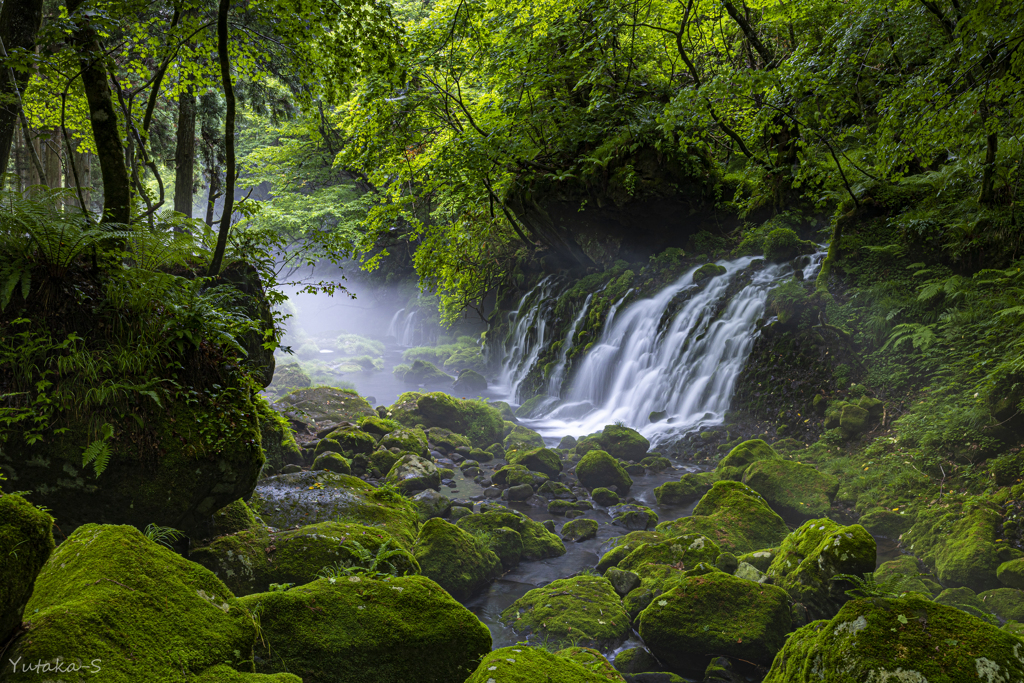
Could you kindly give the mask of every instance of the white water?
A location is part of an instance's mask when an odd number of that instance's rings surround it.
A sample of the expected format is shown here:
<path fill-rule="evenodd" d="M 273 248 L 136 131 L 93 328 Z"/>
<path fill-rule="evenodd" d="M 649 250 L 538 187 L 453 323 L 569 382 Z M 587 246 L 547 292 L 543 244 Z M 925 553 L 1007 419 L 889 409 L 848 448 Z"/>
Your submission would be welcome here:
<path fill-rule="evenodd" d="M 568 354 L 572 347 L 574 339 L 580 324 L 586 315 L 593 295 L 591 292 L 586 298 L 580 311 L 573 321 L 560 349 L 559 359 L 549 379 L 548 386 L 548 396 L 558 398 L 567 363 Z"/>
<path fill-rule="evenodd" d="M 716 317 L 730 282 L 755 259 L 747 257 L 719 263 L 727 272 L 710 280 L 703 289 L 694 293 L 659 331 L 659 325 L 674 298 L 695 286 L 691 280 L 696 267 L 651 298 L 636 301 L 618 311 L 628 293 L 611 308 L 601 337 L 578 364 L 569 387 L 561 386 L 566 368 L 561 361 L 546 390 L 550 397 L 563 396 L 544 417 L 525 423 L 547 437 L 582 436 L 602 429 L 605 425 L 620 422 L 641 432 L 655 447 L 702 426 L 721 423 L 757 333 L 757 320 L 763 317 L 767 291 L 794 272 L 790 265 L 770 265 L 752 275 L 751 282 L 732 297 Z M 505 365 L 509 400 L 516 403 L 518 389 L 530 368 L 551 340 L 546 340 L 545 301 L 551 296 L 553 284 L 549 276 L 522 300 Z M 824 254 L 816 254 L 801 275 L 811 278 Z M 655 411 L 665 411 L 668 418 L 652 423 L 648 416 Z M 586 303 L 570 330 L 570 339 L 585 312 Z M 533 325 L 536 335 L 524 334 Z"/>
<path fill-rule="evenodd" d="M 424 342 L 422 331 L 416 325 L 417 311 L 413 310 L 406 313 L 404 308 L 397 311 L 394 315 L 391 320 L 385 336 L 394 338 L 399 346 L 410 347 L 416 346 Z"/>

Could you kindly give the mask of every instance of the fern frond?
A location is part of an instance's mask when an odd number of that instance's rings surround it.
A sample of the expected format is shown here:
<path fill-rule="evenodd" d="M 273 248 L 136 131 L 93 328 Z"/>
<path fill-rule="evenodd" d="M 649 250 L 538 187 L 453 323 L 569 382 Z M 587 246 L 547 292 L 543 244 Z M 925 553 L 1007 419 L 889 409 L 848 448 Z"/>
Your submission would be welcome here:
<path fill-rule="evenodd" d="M 82 465 L 83 469 L 91 463 L 93 465 L 95 476 L 99 477 L 106 468 L 109 462 L 110 454 L 110 448 L 108 443 L 102 439 L 97 439 L 88 445 L 83 452 Z"/>

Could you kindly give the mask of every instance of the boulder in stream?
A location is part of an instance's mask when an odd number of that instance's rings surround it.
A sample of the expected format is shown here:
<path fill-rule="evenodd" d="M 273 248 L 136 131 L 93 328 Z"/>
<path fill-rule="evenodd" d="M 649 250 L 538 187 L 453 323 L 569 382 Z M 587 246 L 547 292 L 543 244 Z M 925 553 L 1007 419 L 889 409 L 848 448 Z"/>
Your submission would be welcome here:
<path fill-rule="evenodd" d="M 474 672 L 464 683 L 486 683 L 504 681 L 515 683 L 604 683 L 622 681 L 622 677 L 612 678 L 603 666 L 589 659 L 583 659 L 580 654 L 566 650 L 553 653 L 542 647 L 517 645 L 492 651 L 484 657 Z M 584 650 L 584 648 L 571 648 L 571 650 Z"/>
<path fill-rule="evenodd" d="M 434 518 L 422 525 L 415 548 L 415 555 L 423 574 L 436 582 L 457 600 L 465 601 L 484 588 L 495 578 L 501 574 L 502 566 L 499 557 L 478 538 L 443 519 Z"/>
<path fill-rule="evenodd" d="M 616 487 L 618 492 L 626 492 L 633 484 L 631 477 L 619 462 L 607 452 L 602 450 L 591 450 L 584 455 L 576 466 L 575 473 L 581 484 L 588 489 Z"/>
<path fill-rule="evenodd" d="M 533 471 L 541 472 L 551 477 L 558 477 L 562 469 L 562 463 L 557 453 L 547 448 L 538 448 L 525 451 L 518 451 L 507 456 L 507 460 L 511 464 L 522 465 Z"/>
<path fill-rule="evenodd" d="M 812 466 L 788 460 L 778 459 L 765 459 L 753 463 L 745 470 L 742 481 L 763 496 L 772 508 L 784 516 L 801 520 L 824 516 L 829 510 L 840 486 L 839 480 L 834 476 L 819 472 Z"/>
<path fill-rule="evenodd" d="M 576 444 L 576 454 L 581 457 L 592 451 L 604 451 L 608 453 L 614 458 L 638 461 L 642 460 L 650 448 L 650 444 L 648 440 L 635 430 L 621 425 L 606 425 L 602 431 L 583 438 Z"/>
<path fill-rule="evenodd" d="M 414 453 L 405 453 L 395 463 L 384 480 L 404 493 L 409 494 L 426 489 L 438 489 L 441 484 L 441 477 L 437 466 L 429 460 Z"/>
<path fill-rule="evenodd" d="M 486 448 L 502 439 L 504 426 L 501 414 L 495 407 L 482 401 L 472 400 L 461 400 L 440 392 L 428 393 L 407 392 L 399 396 L 397 401 L 387 410 L 393 419 L 408 427 L 415 427 L 421 425 L 426 428 L 441 427 L 466 437 L 471 444 L 479 448 Z"/>
<path fill-rule="evenodd" d="M 485 534 L 499 528 L 511 529 L 519 534 L 522 540 L 522 558 L 526 560 L 537 560 L 560 556 L 566 553 L 565 545 L 560 538 L 541 524 L 518 512 L 493 510 L 463 517 L 457 522 L 459 527 L 475 535 Z"/>

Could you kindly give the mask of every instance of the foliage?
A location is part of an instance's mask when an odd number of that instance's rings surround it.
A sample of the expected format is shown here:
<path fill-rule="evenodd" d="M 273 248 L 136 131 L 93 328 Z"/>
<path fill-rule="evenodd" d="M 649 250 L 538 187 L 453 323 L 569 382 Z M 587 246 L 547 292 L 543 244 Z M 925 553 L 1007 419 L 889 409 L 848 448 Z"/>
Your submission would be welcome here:
<path fill-rule="evenodd" d="M 316 578 L 326 578 L 333 584 L 340 578 L 357 575 L 362 575 L 374 578 L 399 575 L 397 567 L 391 560 L 396 557 L 404 557 L 406 552 L 400 548 L 391 548 L 391 539 L 387 539 L 374 553 L 357 541 L 353 540 L 343 544 L 354 556 L 353 560 L 341 561 L 324 567 L 317 573 Z"/>
<path fill-rule="evenodd" d="M 184 534 L 180 531 L 170 527 L 156 525 L 151 523 L 144 529 L 143 534 L 146 538 L 155 543 L 159 543 L 168 547 L 172 547 L 172 543 L 184 537 Z"/>
<path fill-rule="evenodd" d="M 910 581 L 921 574 L 914 574 L 910 575 L 895 573 L 879 582 L 873 573 L 865 573 L 863 577 L 847 574 L 835 574 L 830 579 L 834 581 L 845 581 L 851 583 L 854 587 L 844 592 L 852 598 L 902 598 L 907 593 L 903 589 Z"/>

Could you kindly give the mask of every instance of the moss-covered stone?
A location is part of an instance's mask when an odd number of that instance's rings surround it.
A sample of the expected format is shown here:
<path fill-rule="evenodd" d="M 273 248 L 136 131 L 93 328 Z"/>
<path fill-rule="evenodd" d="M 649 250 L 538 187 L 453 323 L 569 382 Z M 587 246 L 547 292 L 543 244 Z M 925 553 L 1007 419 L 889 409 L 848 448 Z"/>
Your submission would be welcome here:
<path fill-rule="evenodd" d="M 429 453 L 427 436 L 422 429 L 409 428 L 391 432 L 382 438 L 380 442 L 380 446 L 387 449 L 398 448 L 400 452 L 409 452 L 414 453 L 424 458 L 428 457 Z"/>
<path fill-rule="evenodd" d="M 997 578 L 997 568 L 1001 565 L 1000 548 L 996 543 L 996 539 L 1002 538 L 1002 517 L 995 509 L 980 505 L 963 516 L 940 509 L 920 511 L 914 527 L 904 534 L 904 545 L 933 568 L 940 582 L 946 586 L 966 586 L 978 593 L 1005 585 Z"/>
<path fill-rule="evenodd" d="M 1020 622 L 1024 622 L 1024 591 L 1011 588 L 1000 588 L 987 591 L 977 595 L 987 610 L 997 615 L 1003 620 Z"/>
<path fill-rule="evenodd" d="M 717 481 L 698 503 L 691 516 L 659 524 L 657 530 L 668 535 L 699 533 L 711 538 L 722 549 L 738 555 L 758 549 L 775 546 L 788 534 L 788 529 L 780 516 L 772 510 L 759 494 L 740 482 L 730 481 Z"/>
<path fill-rule="evenodd" d="M 608 681 L 622 681 L 622 677 L 610 678 L 599 666 L 595 672 L 590 663 L 584 665 L 567 657 L 552 653 L 545 648 L 517 645 L 496 650 L 484 656 L 477 669 L 464 683 L 487 683 L 491 681 L 505 683 L 608 683 Z"/>
<path fill-rule="evenodd" d="M 642 459 L 638 464 L 650 472 L 659 473 L 667 469 L 672 466 L 671 461 L 667 458 L 659 456 L 649 456 Z"/>
<path fill-rule="evenodd" d="M 818 248 L 813 242 L 800 239 L 796 232 L 789 228 L 780 227 L 772 230 L 765 237 L 763 243 L 763 250 L 765 259 L 771 262 L 779 263 L 791 260 L 803 254 L 813 254 Z"/>
<path fill-rule="evenodd" d="M 486 390 L 488 386 L 486 378 L 478 372 L 472 369 L 466 368 L 459 372 L 455 381 L 452 386 L 452 391 L 463 396 L 468 396 L 481 393 Z"/>
<path fill-rule="evenodd" d="M 727 269 L 723 266 L 713 263 L 707 263 L 696 270 L 691 278 L 696 285 L 703 281 L 723 274 L 727 272 Z"/>
<path fill-rule="evenodd" d="M 446 496 L 432 489 L 427 489 L 413 496 L 412 501 L 418 512 L 420 521 L 424 522 L 430 519 L 435 518 L 447 517 L 450 513 L 452 505 L 452 500 Z"/>
<path fill-rule="evenodd" d="M 842 408 L 839 422 L 839 426 L 843 434 L 847 438 L 854 438 L 866 432 L 868 427 L 869 414 L 867 410 L 856 405 L 848 404 Z"/>
<path fill-rule="evenodd" d="M 971 589 L 964 587 L 948 588 L 942 591 L 934 598 L 935 602 L 959 609 L 986 622 L 996 626 L 1000 625 L 999 620 L 980 598 Z"/>
<path fill-rule="evenodd" d="M 275 528 L 286 529 L 326 521 L 337 521 L 381 527 L 406 548 L 411 547 L 417 534 L 418 513 L 408 499 L 383 489 L 379 489 L 356 477 L 321 471 L 279 475 L 262 480 L 254 493 L 250 502 L 267 524 Z"/>
<path fill-rule="evenodd" d="M 815 518 L 825 515 L 831 507 L 840 485 L 839 480 L 834 476 L 819 472 L 812 466 L 788 460 L 776 459 L 765 459 L 753 463 L 744 471 L 743 482 L 759 493 L 771 507 L 784 516 L 799 519 Z"/>
<path fill-rule="evenodd" d="M 761 439 L 753 439 L 741 443 L 732 449 L 716 466 L 715 474 L 716 478 L 740 481 L 747 467 L 753 463 L 761 460 L 780 459 L 779 454 Z"/>
<path fill-rule="evenodd" d="M 436 582 L 458 600 L 465 601 L 484 588 L 501 573 L 502 566 L 498 556 L 473 535 L 442 519 L 434 518 L 422 525 L 415 549 L 415 555 L 421 568 L 421 573 Z"/>
<path fill-rule="evenodd" d="M 504 466 L 495 471 L 491 477 L 492 482 L 497 485 L 503 487 L 511 487 L 526 484 L 532 484 L 534 480 L 534 476 L 529 469 L 522 465 L 513 464 Z"/>
<path fill-rule="evenodd" d="M 30 628 L 4 655 L 6 661 L 65 663 L 84 667 L 99 666 L 100 674 L 90 668 L 75 676 L 119 683 L 189 679 L 225 662 L 241 671 L 253 671 L 252 649 L 257 633 L 252 619 L 242 610 L 227 587 L 208 570 L 149 540 L 132 526 L 82 525 L 56 548 L 39 575 L 25 612 L 30 615 Z M 38 673 L 6 670 L 3 680 L 21 683 L 41 680 Z"/>
<path fill-rule="evenodd" d="M 298 362 L 283 364 L 277 364 L 275 368 L 271 383 L 268 388 L 275 393 L 284 393 L 299 389 L 311 387 L 313 383 L 308 374 L 304 371 Z"/>
<path fill-rule="evenodd" d="M 608 453 L 614 458 L 638 461 L 642 460 L 650 448 L 650 442 L 635 430 L 619 425 L 606 425 L 602 431 L 588 436 L 580 440 L 576 446 L 576 454 L 581 457 L 592 451 L 604 451 Z"/>
<path fill-rule="evenodd" d="M 377 447 L 377 437 L 357 427 L 346 426 L 331 432 L 322 439 L 315 450 L 317 454 L 326 450 L 331 450 L 345 455 L 350 458 L 357 454 L 371 454 Z M 403 448 L 402 450 L 416 451 L 412 448 Z M 384 446 L 390 448 L 392 444 Z"/>
<path fill-rule="evenodd" d="M 653 529 L 657 524 L 659 516 L 646 506 L 635 504 L 619 504 L 609 508 L 608 512 L 612 519 L 612 525 L 621 527 L 631 531 Z"/>
<path fill-rule="evenodd" d="M 401 364 L 394 367 L 393 374 L 402 383 L 421 386 L 431 386 L 450 385 L 455 378 L 444 372 L 428 361 L 418 359 L 413 361 L 411 365 Z"/>
<path fill-rule="evenodd" d="M 531 451 L 540 448 L 544 448 L 544 442 L 542 437 L 536 432 L 520 425 L 514 425 L 508 435 L 504 438 L 503 445 L 507 458 L 513 457 L 516 454 Z"/>
<path fill-rule="evenodd" d="M 320 453 L 315 457 L 310 469 L 313 471 L 327 471 L 346 475 L 352 473 L 352 468 L 349 460 L 337 452 L 326 451 Z"/>
<path fill-rule="evenodd" d="M 941 587 L 935 582 L 923 576 L 916 559 L 909 555 L 902 555 L 897 558 L 883 563 L 875 570 L 874 575 L 876 583 L 883 583 L 887 581 L 898 581 L 898 592 L 917 591 L 930 598 L 941 591 Z"/>
<path fill-rule="evenodd" d="M 651 543 L 643 543 L 638 546 L 616 564 L 619 570 L 637 571 L 650 564 L 673 566 L 681 571 L 692 568 L 702 562 L 714 564 L 721 552 L 718 546 L 707 537 L 697 534 L 691 534 Z"/>
<path fill-rule="evenodd" d="M 507 459 L 510 464 L 522 465 L 533 471 L 541 472 L 551 477 L 557 477 L 562 469 L 562 463 L 557 453 L 547 448 L 539 448 L 526 451 L 517 451 L 508 455 Z"/>
<path fill-rule="evenodd" d="M 457 522 L 459 527 L 475 535 L 484 534 L 498 528 L 512 529 L 520 534 L 523 544 L 522 557 L 526 560 L 537 560 L 560 556 L 566 553 L 564 544 L 559 537 L 537 522 L 519 513 L 494 510 L 464 517 Z"/>
<path fill-rule="evenodd" d="M 767 572 L 777 584 L 788 592 L 794 601 L 804 605 L 811 619 L 831 618 L 849 598 L 844 592 L 852 587 L 847 582 L 833 579 L 838 573 L 859 576 L 874 572 L 876 564 L 875 540 L 859 525 L 843 526 L 828 519 L 810 520 L 786 537 Z"/>
<path fill-rule="evenodd" d="M 255 401 L 261 438 L 261 445 L 265 458 L 265 464 L 264 471 L 270 473 L 279 472 L 286 464 L 300 464 L 304 462 L 302 450 L 294 438 L 294 433 L 288 421 L 278 412 L 272 409 L 265 399 L 258 397 Z"/>
<path fill-rule="evenodd" d="M 770 548 L 768 549 L 763 549 L 739 555 L 736 560 L 741 563 L 747 563 L 753 566 L 762 572 L 766 572 L 775 556 L 777 555 L 778 548 Z"/>
<path fill-rule="evenodd" d="M 594 520 L 583 518 L 578 518 L 565 523 L 560 531 L 563 540 L 579 542 L 591 539 L 596 537 L 598 530 L 598 523 Z"/>
<path fill-rule="evenodd" d="M 874 536 L 896 540 L 913 526 L 916 516 L 885 509 L 877 509 L 867 512 L 857 521 Z"/>
<path fill-rule="evenodd" d="M 639 615 L 639 632 L 651 653 L 673 671 L 702 673 L 716 654 L 741 659 L 756 665 L 767 666 L 782 647 L 791 628 L 789 598 L 784 590 L 768 584 L 757 584 L 716 571 L 706 574 L 681 578 Z"/>
<path fill-rule="evenodd" d="M 556 580 L 546 586 L 529 591 L 501 614 L 502 620 L 512 626 L 516 632 L 529 638 L 550 639 L 556 642 L 570 641 L 602 649 L 613 647 L 625 640 L 629 633 L 629 621 L 610 582 L 606 578 L 581 575 L 572 578 Z"/>
<path fill-rule="evenodd" d="M 210 536 L 218 536 L 232 534 L 261 526 L 261 524 L 244 500 L 237 500 L 218 511 L 212 516 Z"/>
<path fill-rule="evenodd" d="M 1024 557 L 1001 563 L 997 568 L 996 574 L 998 579 L 1002 584 L 1011 588 L 1020 589 L 1024 589 Z"/>
<path fill-rule="evenodd" d="M 604 487 L 597 487 L 591 493 L 592 499 L 596 504 L 604 506 L 610 506 L 619 504 L 621 500 L 618 494 Z"/>
<path fill-rule="evenodd" d="M 649 651 L 642 647 L 636 647 L 623 650 L 617 654 L 613 663 L 615 668 L 620 672 L 629 674 L 660 671 L 664 668 L 658 661 Z"/>
<path fill-rule="evenodd" d="M 440 487 L 441 477 L 436 465 L 428 459 L 412 453 L 405 453 L 395 463 L 385 478 L 385 482 L 391 484 L 404 493 L 408 494 L 426 489 L 436 489 Z"/>
<path fill-rule="evenodd" d="M 369 463 L 370 467 L 382 476 L 387 475 L 400 457 L 400 456 L 385 449 L 381 449 L 373 452 L 369 457 Z"/>
<path fill-rule="evenodd" d="M 849 601 L 831 621 L 816 621 L 796 631 L 773 663 L 764 683 L 818 683 L 821 679 L 817 672 L 828 672 L 828 683 L 862 683 L 866 681 L 902 681 L 948 683 L 971 680 L 990 681 L 1014 681 L 1024 677 L 1024 663 L 1020 659 L 1021 642 L 1018 638 L 959 610 L 935 603 L 912 592 L 903 598 L 868 598 Z"/>
<path fill-rule="evenodd" d="M 440 392 L 426 393 L 407 392 L 401 395 L 389 409 L 393 419 L 411 428 L 421 424 L 427 427 L 443 427 L 468 438 L 474 446 L 485 448 L 501 440 L 504 429 L 501 414 L 495 407 L 482 401 L 458 399 Z"/>
<path fill-rule="evenodd" d="M 496 554 L 501 562 L 503 569 L 508 570 L 512 569 L 519 564 L 523 554 L 524 547 L 522 537 L 518 532 L 510 528 L 498 527 L 480 535 L 479 539 L 492 551 Z"/>
<path fill-rule="evenodd" d="M 472 446 L 468 438 L 460 434 L 457 434 L 448 429 L 440 427 L 431 427 L 426 432 L 427 440 L 446 453 L 450 453 L 454 452 L 456 448 L 463 447 L 468 448 Z"/>
<path fill-rule="evenodd" d="M 711 488 L 712 483 L 711 476 L 707 473 L 687 473 L 682 476 L 678 482 L 667 482 L 654 489 L 656 500 L 659 505 L 674 506 L 685 506 L 699 499 Z"/>
<path fill-rule="evenodd" d="M 327 578 L 284 591 L 256 594 L 238 600 L 251 611 L 262 605 L 260 621 L 263 638 L 258 647 L 260 672 L 273 672 L 286 668 L 307 683 L 354 683 L 463 681 L 492 646 L 489 631 L 476 617 L 431 580 L 420 575 L 381 580 L 354 576 L 338 578 L 333 584 Z"/>
<path fill-rule="evenodd" d="M 643 544 L 648 543 L 655 543 L 666 540 L 666 535 L 652 531 L 634 531 L 627 534 L 611 538 L 611 546 L 600 559 L 596 569 L 603 574 L 609 567 L 617 566 L 619 562 Z"/>
<path fill-rule="evenodd" d="M 584 667 L 590 671 L 599 675 L 603 680 L 618 683 L 624 683 L 624 680 L 609 661 L 596 649 L 585 647 L 574 646 L 557 651 L 555 654 Z"/>
<path fill-rule="evenodd" d="M 19 495 L 4 495 L 0 492 L 0 643 L 6 642 L 8 638 L 21 624 L 23 611 L 32 593 L 34 581 L 55 547 L 52 533 L 53 519 L 48 513 L 38 508 Z"/>
<path fill-rule="evenodd" d="M 276 400 L 274 404 L 287 418 L 308 424 L 323 424 L 327 423 L 338 424 L 344 422 L 356 422 L 363 417 L 377 415 L 369 403 L 354 390 L 329 387 L 315 387 L 307 389 L 301 389 L 290 393 Z"/>
<path fill-rule="evenodd" d="M 585 453 L 576 466 L 576 475 L 582 485 L 590 489 L 615 486 L 618 492 L 626 492 L 632 485 L 632 479 L 619 462 L 607 452 L 602 450 L 590 450 Z"/>

